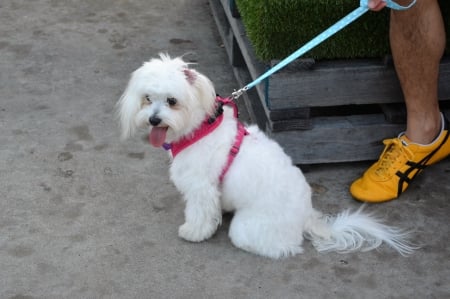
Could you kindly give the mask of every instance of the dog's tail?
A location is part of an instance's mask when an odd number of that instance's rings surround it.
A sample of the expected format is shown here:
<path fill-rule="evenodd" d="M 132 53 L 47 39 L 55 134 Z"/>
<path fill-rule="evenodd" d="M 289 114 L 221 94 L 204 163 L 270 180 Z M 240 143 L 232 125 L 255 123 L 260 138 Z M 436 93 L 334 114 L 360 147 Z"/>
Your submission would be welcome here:
<path fill-rule="evenodd" d="M 314 247 L 320 252 L 327 252 L 334 251 L 340 253 L 346 253 L 358 251 L 368 251 L 379 247 L 383 242 L 389 245 L 405 257 L 410 254 L 419 247 L 410 244 L 409 239 L 410 232 L 386 225 L 378 218 L 371 214 L 363 212 L 363 207 L 353 212 L 346 210 L 335 216 L 325 216 L 315 210 L 305 224 L 305 238 L 310 239 Z"/>

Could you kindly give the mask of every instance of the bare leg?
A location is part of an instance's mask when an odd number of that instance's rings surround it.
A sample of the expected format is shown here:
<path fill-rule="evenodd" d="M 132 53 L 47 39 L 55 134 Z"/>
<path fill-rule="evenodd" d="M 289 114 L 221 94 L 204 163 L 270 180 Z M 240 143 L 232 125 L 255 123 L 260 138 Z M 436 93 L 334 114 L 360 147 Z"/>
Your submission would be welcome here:
<path fill-rule="evenodd" d="M 433 164 L 450 155 L 450 143 L 448 125 L 439 135 L 442 124 L 438 100 L 438 85 L 439 65 L 445 48 L 445 36 L 443 20 L 437 0 L 417 0 L 416 4 L 407 11 L 391 11 L 390 39 L 394 62 L 404 96 L 407 112 L 407 121 L 406 136 L 384 140 L 385 148 L 378 161 L 373 164 L 362 176 L 353 182 L 350 188 L 350 192 L 355 199 L 365 202 L 383 202 L 397 198 L 404 192 L 414 178 L 425 166 Z M 380 10 L 384 4 L 373 0 L 374 10 Z M 397 0 L 400 5 L 408 5 L 412 0 Z"/>
<path fill-rule="evenodd" d="M 443 20 L 437 0 L 417 0 L 416 4 L 410 9 L 405 11 L 398 11 L 392 10 L 390 24 L 390 40 L 394 63 L 401 85 L 405 100 L 407 111 L 407 123 L 406 136 L 413 142 L 424 144 L 428 144 L 438 135 L 441 125 L 441 121 L 438 100 L 438 84 L 439 64 L 445 48 L 445 34 Z M 398 4 L 407 5 L 411 0 L 398 0 Z"/>

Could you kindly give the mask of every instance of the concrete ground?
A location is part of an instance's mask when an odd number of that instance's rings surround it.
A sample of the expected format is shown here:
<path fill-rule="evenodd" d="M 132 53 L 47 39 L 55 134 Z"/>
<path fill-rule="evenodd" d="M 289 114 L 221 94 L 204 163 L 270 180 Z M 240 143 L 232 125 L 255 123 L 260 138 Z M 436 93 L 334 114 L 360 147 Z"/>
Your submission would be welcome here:
<path fill-rule="evenodd" d="M 177 191 L 168 180 L 168 159 L 165 152 L 149 147 L 144 134 L 120 144 L 117 123 L 114 116 L 114 105 L 124 89 L 130 73 L 145 61 L 162 50 L 174 55 L 189 53 L 185 58 L 198 63 L 197 68 L 214 80 L 218 92 L 225 95 L 237 87 L 219 38 L 206 0 L 1 0 L 0 8 L 0 299 L 37 298 L 450 298 L 449 216 L 450 212 L 450 159 L 428 169 L 399 200 L 366 208 L 385 217 L 390 224 L 416 231 L 412 239 L 423 247 L 407 259 L 385 246 L 373 252 L 350 254 L 318 254 L 307 241 L 304 254 L 278 261 L 256 256 L 234 248 L 227 237 L 229 215 L 213 238 L 200 244 L 187 243 L 177 237 L 178 226 L 183 223 L 183 204 Z M 334 213 L 342 209 L 360 207 L 348 194 L 348 185 L 370 164 L 354 163 L 347 165 L 323 165 L 310 167 L 306 175 L 314 190 L 314 205 L 323 211 Z"/>

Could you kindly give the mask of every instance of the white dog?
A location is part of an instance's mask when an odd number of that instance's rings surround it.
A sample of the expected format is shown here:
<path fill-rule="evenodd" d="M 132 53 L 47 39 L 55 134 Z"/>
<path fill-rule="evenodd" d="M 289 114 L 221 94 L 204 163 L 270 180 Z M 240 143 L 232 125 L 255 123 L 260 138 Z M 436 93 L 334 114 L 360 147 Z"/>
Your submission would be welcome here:
<path fill-rule="evenodd" d="M 345 211 L 334 217 L 324 216 L 312 207 L 310 187 L 299 168 L 295 166 L 279 145 L 270 139 L 255 126 L 245 127 L 238 122 L 235 111 L 227 101 L 218 100 L 212 83 L 208 78 L 191 68 L 180 58 L 173 59 L 161 53 L 159 58 L 150 60 L 132 74 L 130 81 L 118 104 L 123 139 L 132 136 L 139 127 L 150 128 L 149 139 L 152 145 L 166 148 L 173 158 L 170 169 L 170 178 L 181 193 L 186 203 L 185 212 L 185 223 L 179 227 L 178 235 L 187 241 L 198 242 L 211 238 L 221 223 L 223 211 L 234 212 L 229 231 L 229 236 L 236 247 L 253 253 L 272 258 L 278 258 L 302 253 L 302 242 L 304 237 L 309 238 L 318 251 L 335 251 L 343 253 L 360 250 L 365 251 L 376 248 L 384 241 L 403 255 L 411 253 L 415 248 L 407 243 L 407 233 L 385 225 L 375 218 L 359 210 L 353 213 Z"/>

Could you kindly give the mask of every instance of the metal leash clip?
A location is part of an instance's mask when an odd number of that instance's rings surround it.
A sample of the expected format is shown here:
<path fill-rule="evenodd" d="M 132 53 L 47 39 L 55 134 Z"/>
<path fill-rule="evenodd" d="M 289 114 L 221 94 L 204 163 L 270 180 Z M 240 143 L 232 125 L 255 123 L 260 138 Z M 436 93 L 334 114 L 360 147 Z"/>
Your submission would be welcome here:
<path fill-rule="evenodd" d="M 238 99 L 242 94 L 248 90 L 248 86 L 243 86 L 245 87 L 238 89 L 240 90 L 235 90 L 231 95 L 234 100 Z"/>

